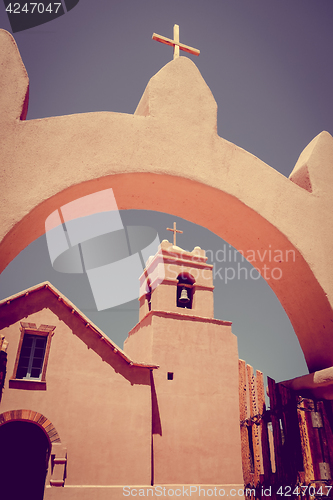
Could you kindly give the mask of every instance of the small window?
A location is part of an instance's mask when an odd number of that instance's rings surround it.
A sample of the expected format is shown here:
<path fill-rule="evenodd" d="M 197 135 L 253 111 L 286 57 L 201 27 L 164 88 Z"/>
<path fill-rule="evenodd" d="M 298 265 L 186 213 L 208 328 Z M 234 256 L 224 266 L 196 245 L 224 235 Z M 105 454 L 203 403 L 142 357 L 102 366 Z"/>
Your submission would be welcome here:
<path fill-rule="evenodd" d="M 168 372 L 167 375 L 167 379 L 169 380 L 173 380 L 174 373 L 172 372 Z"/>
<path fill-rule="evenodd" d="M 21 379 L 25 378 L 30 379 L 41 379 L 43 363 L 46 349 L 47 337 L 43 336 L 37 336 L 26 333 L 24 336 L 17 369 L 16 379 Z"/>
<path fill-rule="evenodd" d="M 21 322 L 21 335 L 12 378 L 9 380 L 9 388 L 30 388 L 44 390 L 46 389 L 46 371 L 51 342 L 51 339 L 54 333 L 55 326 L 46 325 L 42 325 L 38 328 L 34 323 L 27 323 Z"/>
<path fill-rule="evenodd" d="M 252 426 L 247 426 L 248 437 L 249 449 L 249 454 L 250 468 L 250 472 L 253 473 L 254 473 L 254 450 L 253 443 Z"/>
<path fill-rule="evenodd" d="M 149 279 L 147 280 L 147 284 L 148 292 L 146 293 L 146 297 L 148 305 L 148 310 L 151 311 L 151 300 L 152 290 L 151 288 Z"/>

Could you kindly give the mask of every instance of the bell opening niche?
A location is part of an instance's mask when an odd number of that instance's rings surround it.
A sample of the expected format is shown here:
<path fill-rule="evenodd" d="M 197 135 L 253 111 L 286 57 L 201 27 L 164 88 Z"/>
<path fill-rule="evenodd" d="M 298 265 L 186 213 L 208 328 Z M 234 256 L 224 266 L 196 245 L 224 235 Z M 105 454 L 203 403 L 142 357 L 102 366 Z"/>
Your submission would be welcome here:
<path fill-rule="evenodd" d="M 148 310 L 151 311 L 151 298 L 152 290 L 150 285 L 150 281 L 148 278 L 147 283 L 147 288 L 148 290 L 146 294 L 146 298 L 148 306 Z"/>
<path fill-rule="evenodd" d="M 183 272 L 177 276 L 178 283 L 177 286 L 177 307 L 192 309 L 194 289 L 194 285 L 195 281 L 194 277 L 189 273 Z"/>

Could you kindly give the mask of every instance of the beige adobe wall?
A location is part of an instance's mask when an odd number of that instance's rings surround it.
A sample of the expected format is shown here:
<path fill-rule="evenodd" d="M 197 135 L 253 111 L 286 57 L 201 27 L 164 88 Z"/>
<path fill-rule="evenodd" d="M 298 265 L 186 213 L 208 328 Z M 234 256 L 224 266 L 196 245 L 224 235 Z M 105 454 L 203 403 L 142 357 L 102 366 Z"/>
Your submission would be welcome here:
<path fill-rule="evenodd" d="M 49 214 L 67 202 L 96 191 L 112 187 L 119 209 L 151 209 L 180 216 L 209 229 L 240 250 L 266 253 L 264 260 L 253 263 L 265 274 L 265 268 L 279 267 L 283 276 L 268 281 L 288 315 L 300 341 L 310 372 L 333 366 L 333 251 L 333 193 L 333 139 L 327 132 L 323 132 L 305 149 L 293 173 L 291 181 L 254 156 L 217 135 L 216 126 L 217 107 L 214 98 L 195 65 L 187 58 L 181 57 L 169 63 L 152 78 L 134 115 L 107 112 L 82 114 L 47 118 L 25 122 L 20 120 L 27 90 L 28 78 L 13 39 L 8 33 L 0 31 L 0 60 L 3 69 L 0 76 L 1 176 L 0 218 L 1 222 L 1 270 L 24 248 L 45 232 L 44 223 Z M 287 262 L 285 257 L 288 250 L 294 250 L 294 257 Z M 282 254 L 281 262 L 272 261 L 270 255 Z"/>
<path fill-rule="evenodd" d="M 143 329 L 138 325 L 133 329 L 124 346 L 126 352 L 135 357 L 142 354 L 142 343 L 148 347 L 147 358 L 151 355 L 160 368 L 153 373 L 156 398 L 152 397 L 153 407 L 153 428 L 154 484 L 243 484 L 240 441 L 238 397 L 238 360 L 237 337 L 231 333 L 231 323 L 212 319 L 193 317 L 180 313 L 156 312 L 152 311 L 143 322 Z M 167 372 L 173 372 L 173 380 L 167 380 Z"/>
<path fill-rule="evenodd" d="M 0 307 L 1 324 L 10 325 L 1 330 L 9 341 L 7 375 L 0 413 L 17 409 L 29 409 L 40 413 L 49 419 L 59 434 L 63 446 L 68 448 L 68 457 L 66 486 L 75 485 L 97 485 L 150 484 L 151 449 L 151 405 L 150 370 L 129 365 L 102 341 L 94 337 L 92 332 L 77 318 L 46 291 L 42 291 L 32 296 L 16 299 L 17 304 Z M 9 388 L 9 380 L 12 376 L 20 335 L 20 321 L 36 323 L 37 327 L 44 324 L 56 326 L 52 340 L 46 375 L 47 391 Z"/>

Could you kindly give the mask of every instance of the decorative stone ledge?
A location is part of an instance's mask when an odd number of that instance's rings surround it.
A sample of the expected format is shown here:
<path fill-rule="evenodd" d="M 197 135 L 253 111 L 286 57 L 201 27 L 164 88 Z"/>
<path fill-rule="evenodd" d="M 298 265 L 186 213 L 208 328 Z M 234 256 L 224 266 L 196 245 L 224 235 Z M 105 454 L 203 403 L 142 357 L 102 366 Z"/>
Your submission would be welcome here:
<path fill-rule="evenodd" d="M 140 497 L 145 498 L 161 498 L 165 499 L 172 498 L 182 498 L 187 497 L 193 500 L 202 499 L 205 491 L 207 499 L 207 492 L 213 492 L 212 498 L 230 498 L 243 499 L 246 497 L 242 494 L 245 485 L 241 484 L 232 484 L 220 485 L 216 484 L 208 485 L 189 484 L 183 485 L 175 484 L 153 485 L 155 486 L 145 485 L 67 485 L 63 488 L 54 488 L 46 485 L 44 499 L 51 500 L 60 498 L 63 500 L 120 500 L 126 498 Z M 183 488 L 188 492 L 183 494 Z M 177 489 L 177 495 L 174 494 Z"/>
<path fill-rule="evenodd" d="M 19 379 L 10 379 L 9 382 L 9 388 L 13 389 L 32 390 L 40 390 L 45 391 L 46 389 L 46 381 L 39 380 Z"/>

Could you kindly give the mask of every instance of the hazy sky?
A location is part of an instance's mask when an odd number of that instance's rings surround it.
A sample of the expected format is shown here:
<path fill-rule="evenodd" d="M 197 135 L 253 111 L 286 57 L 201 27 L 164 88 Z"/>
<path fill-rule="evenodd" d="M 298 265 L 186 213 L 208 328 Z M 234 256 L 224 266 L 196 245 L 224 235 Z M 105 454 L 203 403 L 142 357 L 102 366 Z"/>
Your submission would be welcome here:
<path fill-rule="evenodd" d="M 333 42 L 333 2 L 325 0 L 155 0 L 81 0 L 72 10 L 54 21 L 14 34 L 30 79 L 30 101 L 27 119 L 84 112 L 107 111 L 133 113 L 150 78 L 172 59 L 172 48 L 151 40 L 152 32 L 171 37 L 174 23 L 180 24 L 180 41 L 201 50 L 200 57 L 185 54 L 195 62 L 218 103 L 218 134 L 254 154 L 285 176 L 289 176 L 302 150 L 322 129 L 333 133 L 333 73 L 332 64 Z M 238 337 L 240 357 L 278 381 L 306 373 L 306 365 L 291 325 L 275 295 L 263 279 L 231 280 L 227 283 L 216 272 L 215 287 L 215 314 L 217 318 L 233 321 L 233 331 Z M 114 309 L 97 312 L 86 276 L 60 273 L 52 269 L 44 236 L 32 244 L 16 258 L 0 276 L 0 294 L 1 298 L 48 279 L 66 295 L 121 347 L 127 332 L 137 322 L 137 300 Z M 150 226 L 156 229 L 161 240 L 172 236 L 165 230 L 175 221 L 184 232 L 177 241 L 181 247 L 191 250 L 197 245 L 210 251 L 217 271 L 224 264 L 216 261 L 217 251 L 223 249 L 225 242 L 207 230 L 172 216 L 150 212 L 131 212 L 121 214 L 124 223 Z M 3 2 L 0 6 L 0 27 L 11 31 Z"/>

